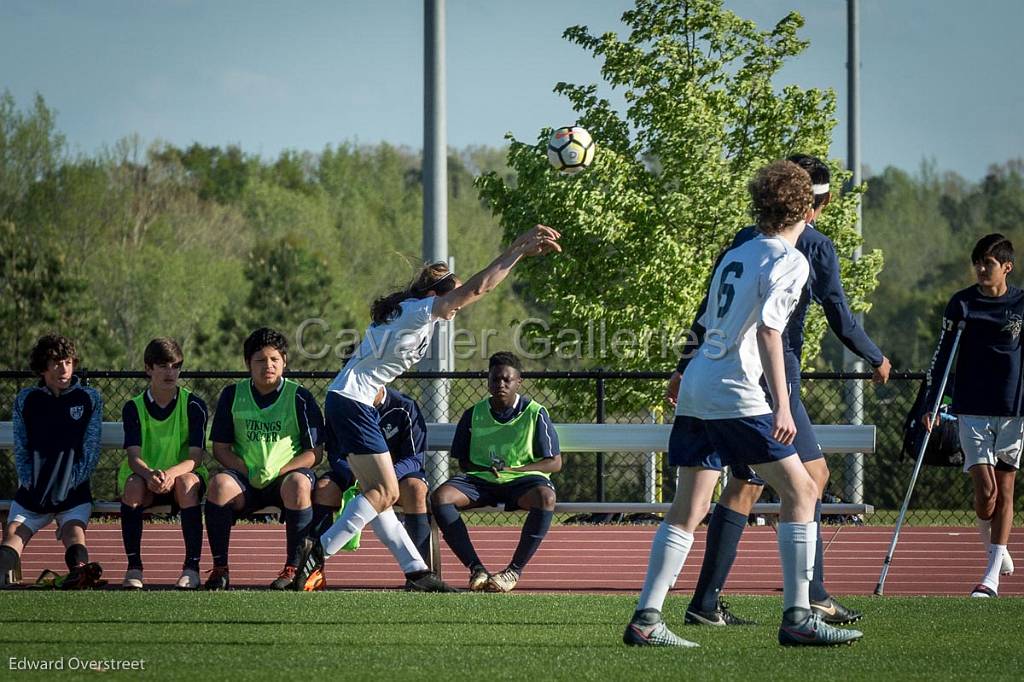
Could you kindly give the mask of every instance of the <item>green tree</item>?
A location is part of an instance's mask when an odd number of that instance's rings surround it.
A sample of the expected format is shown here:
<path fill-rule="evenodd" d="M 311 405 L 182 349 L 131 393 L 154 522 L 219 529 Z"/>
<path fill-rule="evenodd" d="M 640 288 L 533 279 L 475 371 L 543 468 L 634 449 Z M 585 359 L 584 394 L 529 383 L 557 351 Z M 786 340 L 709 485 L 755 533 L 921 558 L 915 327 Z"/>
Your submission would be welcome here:
<path fill-rule="evenodd" d="M 227 348 L 229 357 L 240 358 L 242 340 L 255 328 L 266 326 L 275 328 L 286 334 L 295 346 L 297 341 L 306 348 L 319 348 L 329 342 L 321 336 L 322 326 L 309 326 L 308 338 L 296 339 L 296 330 L 305 329 L 304 320 L 323 320 L 328 314 L 332 282 L 323 257 L 315 254 L 302 236 L 292 233 L 271 241 L 259 242 L 250 254 L 244 273 L 250 287 L 243 308 L 226 308 L 219 324 L 220 333 L 219 344 Z M 297 346 L 290 355 L 289 365 L 295 369 L 320 369 L 319 357 L 309 358 Z"/>
<path fill-rule="evenodd" d="M 22 207 L 33 186 L 38 180 L 55 172 L 64 159 L 64 138 L 56 129 L 54 111 L 47 107 L 42 97 L 37 95 L 29 112 L 19 112 L 13 97 L 6 89 L 0 97 L 0 219 L 18 219 L 17 209 Z"/>
<path fill-rule="evenodd" d="M 88 285 L 83 279 L 68 274 L 66 266 L 67 256 L 57 247 L 38 249 L 27 233 L 9 221 L 0 221 L 0 349 L 0 369 L 26 369 L 29 349 L 38 337 L 46 333 L 63 333 L 77 340 L 89 365 L 95 367 L 96 355 L 89 355 L 103 338 L 98 319 L 86 296 Z"/>
<path fill-rule="evenodd" d="M 554 90 L 566 96 L 600 147 L 593 167 L 575 177 L 556 174 L 548 167 L 544 153 L 548 130 L 541 131 L 535 144 L 512 139 L 507 156 L 515 182 L 487 173 L 477 182 L 481 193 L 499 216 L 507 240 L 538 221 L 562 230 L 562 256 L 524 263 L 518 274 L 530 297 L 549 310 L 551 334 L 571 335 L 593 324 L 603 328 L 609 346 L 580 362 L 624 369 L 672 368 L 716 256 L 738 230 L 748 223 L 746 184 L 760 165 L 797 151 L 826 156 L 834 123 L 834 93 L 772 84 L 785 60 L 800 53 L 808 43 L 797 36 L 803 18 L 792 12 L 766 32 L 723 8 L 721 0 L 640 0 L 621 19 L 631 30 L 624 40 L 612 32 L 594 36 L 586 26 L 569 27 L 564 37 L 603 60 L 601 74 L 609 86 L 622 90 L 628 107 L 623 116 L 592 86 L 559 83 Z M 849 254 L 858 242 L 851 226 L 861 187 L 835 200 L 819 226 L 832 237 L 840 254 Z M 846 258 L 842 274 L 854 308 L 863 311 L 881 265 L 881 254 L 872 251 L 855 264 Z M 823 326 L 820 314 L 810 322 L 807 356 L 815 356 Z M 614 397 L 620 405 L 636 404 L 638 397 L 625 391 Z M 847 176 L 834 168 L 834 185 L 839 187 Z"/>

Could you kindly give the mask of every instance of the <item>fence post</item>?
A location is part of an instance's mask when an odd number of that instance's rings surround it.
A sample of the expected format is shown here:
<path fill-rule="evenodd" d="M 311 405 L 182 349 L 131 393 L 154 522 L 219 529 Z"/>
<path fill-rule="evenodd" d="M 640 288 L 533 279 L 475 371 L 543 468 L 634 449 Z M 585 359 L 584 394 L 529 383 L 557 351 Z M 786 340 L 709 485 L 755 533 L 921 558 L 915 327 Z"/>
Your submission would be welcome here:
<path fill-rule="evenodd" d="M 597 372 L 598 374 L 596 381 L 596 413 L 597 423 L 601 424 L 606 422 L 605 407 L 605 381 L 603 375 L 603 369 L 598 368 Z M 598 452 L 596 462 L 596 496 L 598 502 L 605 502 L 605 452 Z"/>
<path fill-rule="evenodd" d="M 863 503 L 864 497 L 864 459 L 863 452 L 843 455 L 843 486 L 842 499 L 847 502 L 858 503 Z M 858 378 L 847 378 L 843 384 L 844 401 L 846 408 L 845 419 L 848 424 L 863 424 L 864 407 L 863 402 L 863 381 Z M 855 371 L 863 371 L 863 364 L 858 361 L 851 364 Z M 853 356 L 850 352 L 846 350 L 846 355 Z"/>
<path fill-rule="evenodd" d="M 658 472 L 658 452 L 648 452 L 641 455 L 642 459 L 644 488 L 643 496 L 646 503 L 655 503 L 659 502 L 657 474 Z M 643 423 L 654 424 L 658 422 L 654 409 L 648 410 Z"/>
<path fill-rule="evenodd" d="M 446 378 L 428 379 L 423 395 L 423 407 L 424 416 L 428 422 L 449 423 L 450 380 Z M 451 321 L 440 321 L 437 326 L 431 346 L 430 352 L 437 354 L 431 363 L 436 371 L 449 372 L 453 371 L 453 364 Z M 426 456 L 426 469 L 429 489 L 434 490 L 447 480 L 449 471 L 449 453 L 445 451 L 427 451 Z"/>

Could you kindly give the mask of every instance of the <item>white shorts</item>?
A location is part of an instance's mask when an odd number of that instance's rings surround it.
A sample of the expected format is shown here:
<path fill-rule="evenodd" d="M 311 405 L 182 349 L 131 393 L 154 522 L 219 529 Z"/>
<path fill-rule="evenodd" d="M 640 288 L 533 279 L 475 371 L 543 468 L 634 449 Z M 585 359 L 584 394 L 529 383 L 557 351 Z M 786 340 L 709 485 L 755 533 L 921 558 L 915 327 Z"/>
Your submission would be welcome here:
<path fill-rule="evenodd" d="M 965 473 L 972 467 L 979 464 L 995 465 L 998 460 L 1016 469 L 1020 468 L 1021 454 L 1024 447 L 1024 417 L 997 417 L 966 415 L 957 415 L 960 445 L 964 453 L 964 469 Z"/>
<path fill-rule="evenodd" d="M 8 517 L 8 523 L 18 522 L 31 531 L 33 535 L 56 518 L 57 525 L 56 534 L 57 538 L 61 539 L 61 530 L 66 523 L 77 520 L 87 527 L 91 515 L 92 504 L 88 502 L 60 512 L 52 513 L 40 513 L 27 510 L 16 501 L 12 501 Z"/>

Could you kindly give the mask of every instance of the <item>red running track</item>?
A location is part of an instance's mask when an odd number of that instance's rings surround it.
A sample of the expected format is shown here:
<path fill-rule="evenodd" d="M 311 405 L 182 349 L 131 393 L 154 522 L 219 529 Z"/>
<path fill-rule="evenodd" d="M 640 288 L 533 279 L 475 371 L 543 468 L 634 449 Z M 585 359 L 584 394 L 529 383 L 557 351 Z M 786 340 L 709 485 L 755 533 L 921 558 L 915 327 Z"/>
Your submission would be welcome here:
<path fill-rule="evenodd" d="M 561 527 L 553 528 L 526 571 L 516 591 L 549 592 L 577 591 L 636 593 L 641 588 L 654 526 Z M 986 555 L 974 528 L 925 527 L 903 529 L 886 584 L 886 595 L 967 595 L 984 571 Z M 833 594 L 872 594 L 893 532 L 890 527 L 825 527 L 822 532 L 826 546 L 826 583 Z M 243 525 L 233 528 L 231 543 L 231 582 L 235 587 L 260 587 L 270 584 L 284 564 L 284 527 L 277 525 Z M 726 590 L 736 594 L 769 594 L 782 589 L 775 531 L 769 527 L 747 527 Z M 403 584 L 403 576 L 383 546 L 366 530 L 360 550 L 331 557 L 327 565 L 328 585 L 333 588 L 397 588 Z M 179 575 L 183 550 L 180 528 L 174 524 L 147 525 L 143 537 L 143 556 L 147 586 L 172 585 Z M 87 532 L 91 560 L 101 562 L 112 585 L 119 585 L 126 567 L 119 525 L 95 525 Z M 472 527 L 471 534 L 481 558 L 492 571 L 504 568 L 518 539 L 519 528 Z M 31 542 L 22 560 L 25 580 L 34 579 L 45 567 L 64 572 L 63 549 L 49 525 Z M 1011 535 L 1010 552 L 1018 561 L 1018 573 L 1001 579 L 1000 595 L 1024 595 L 1024 529 Z M 695 585 L 704 548 L 705 530 L 701 529 L 674 591 L 688 593 Z M 459 586 L 469 576 L 445 545 L 442 550 L 442 567 L 446 579 Z M 203 571 L 210 569 L 208 546 L 204 544 Z"/>

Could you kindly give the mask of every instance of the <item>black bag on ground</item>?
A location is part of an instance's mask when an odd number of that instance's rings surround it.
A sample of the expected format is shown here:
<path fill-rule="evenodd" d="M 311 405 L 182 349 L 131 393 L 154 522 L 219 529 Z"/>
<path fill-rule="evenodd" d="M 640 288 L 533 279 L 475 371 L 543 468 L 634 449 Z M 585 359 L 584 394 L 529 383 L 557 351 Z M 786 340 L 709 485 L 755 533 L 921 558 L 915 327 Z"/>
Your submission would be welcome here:
<path fill-rule="evenodd" d="M 964 461 L 964 457 L 959 440 L 957 418 L 948 412 L 948 405 L 943 404 L 939 410 L 939 424 L 933 428 L 923 459 L 923 465 L 962 468 Z M 903 428 L 903 441 L 902 454 L 912 459 L 916 457 L 922 442 L 927 433 L 921 420 L 931 407 L 925 404 L 926 382 L 922 381 L 915 402 L 905 420 Z M 943 399 L 950 397 L 954 376 L 950 375 Z"/>

